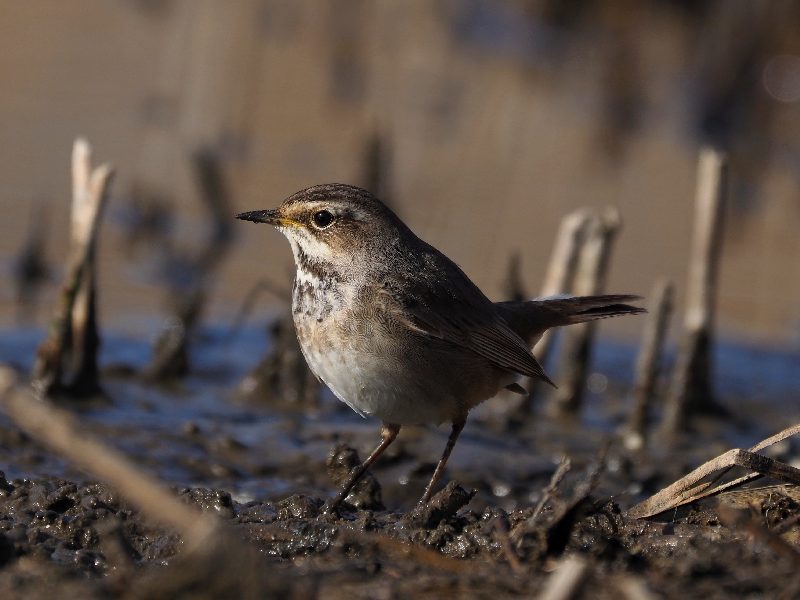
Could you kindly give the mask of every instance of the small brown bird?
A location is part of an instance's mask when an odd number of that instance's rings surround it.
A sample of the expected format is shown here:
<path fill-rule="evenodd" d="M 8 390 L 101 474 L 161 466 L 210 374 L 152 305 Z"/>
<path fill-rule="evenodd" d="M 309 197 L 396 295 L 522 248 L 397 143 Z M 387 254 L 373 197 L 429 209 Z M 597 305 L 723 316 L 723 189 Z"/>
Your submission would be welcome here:
<path fill-rule="evenodd" d="M 468 416 L 468 411 L 505 387 L 514 387 L 520 374 L 551 383 L 529 349 L 548 328 L 620 315 L 644 312 L 624 302 L 640 299 L 626 294 L 492 303 L 448 257 L 417 237 L 395 214 L 365 189 L 343 184 L 327 184 L 307 188 L 286 199 L 278 208 L 239 214 L 236 218 L 275 226 L 290 242 L 297 269 L 293 289 L 292 311 L 299 343 L 312 372 L 360 416 L 374 416 L 382 420 L 381 441 L 367 459 L 353 471 L 328 509 L 338 507 L 361 476 L 397 436 L 402 425 L 452 422 L 449 440 L 420 502 L 428 502 Z"/>

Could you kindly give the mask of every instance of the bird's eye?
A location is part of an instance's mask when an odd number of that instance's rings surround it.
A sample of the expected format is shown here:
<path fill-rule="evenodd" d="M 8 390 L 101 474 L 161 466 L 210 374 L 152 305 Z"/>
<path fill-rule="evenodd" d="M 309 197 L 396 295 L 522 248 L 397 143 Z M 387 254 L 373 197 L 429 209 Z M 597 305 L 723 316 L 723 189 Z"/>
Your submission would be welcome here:
<path fill-rule="evenodd" d="M 334 220 L 334 216 L 328 211 L 324 210 L 320 210 L 313 214 L 312 219 L 314 226 L 320 229 L 326 228 L 332 224 Z"/>

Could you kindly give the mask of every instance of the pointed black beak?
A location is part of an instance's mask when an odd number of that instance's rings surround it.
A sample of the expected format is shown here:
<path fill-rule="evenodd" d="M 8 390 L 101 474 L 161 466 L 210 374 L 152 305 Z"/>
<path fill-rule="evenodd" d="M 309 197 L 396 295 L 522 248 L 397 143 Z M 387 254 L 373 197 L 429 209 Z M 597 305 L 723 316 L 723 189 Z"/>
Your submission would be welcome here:
<path fill-rule="evenodd" d="M 235 218 L 258 223 L 266 223 L 274 225 L 280 224 L 281 220 L 277 213 L 277 210 L 273 209 L 267 209 L 269 210 L 254 211 L 237 214 Z"/>

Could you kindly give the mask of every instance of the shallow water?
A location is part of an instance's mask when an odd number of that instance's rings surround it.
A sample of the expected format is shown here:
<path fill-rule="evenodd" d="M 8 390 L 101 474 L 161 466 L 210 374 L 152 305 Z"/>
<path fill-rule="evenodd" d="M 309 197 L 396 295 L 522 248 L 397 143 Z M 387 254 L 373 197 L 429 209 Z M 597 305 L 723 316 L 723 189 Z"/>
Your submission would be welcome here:
<path fill-rule="evenodd" d="M 151 350 L 149 341 L 127 335 L 105 335 L 102 351 L 105 387 L 110 403 L 75 409 L 84 428 L 122 450 L 130 459 L 173 485 L 224 488 L 241 500 L 279 498 L 295 492 L 324 495 L 333 489 L 322 463 L 336 441 L 345 441 L 365 455 L 377 440 L 378 422 L 360 418 L 324 391 L 317 405 L 303 409 L 243 400 L 235 388 L 269 347 L 264 327 L 248 327 L 232 334 L 227 325 L 203 328 L 192 347 L 192 375 L 170 388 L 145 384 L 131 374 L 146 366 Z M 588 461 L 625 421 L 635 347 L 605 340 L 595 349 L 592 381 L 579 422 L 559 424 L 542 415 L 545 398 L 536 407 L 537 416 L 512 432 L 507 421 L 508 409 L 517 398 L 508 396 L 491 400 L 474 412 L 448 466 L 449 476 L 480 490 L 475 503 L 498 502 L 510 508 L 535 498 L 562 454 L 570 455 L 579 465 Z M 800 419 L 800 381 L 794 376 L 800 365 L 800 356 L 729 343 L 721 345 L 715 356 L 720 399 L 731 409 L 734 419 L 702 424 L 688 441 L 672 469 L 693 465 L 729 447 L 745 447 Z M 395 506 L 411 502 L 419 494 L 446 440 L 447 428 L 407 428 L 376 469 L 384 485 L 387 501 Z M 60 475 L 82 478 L 62 461 L 27 444 L 14 444 L 9 421 L 0 419 L 8 443 L 0 444 L 0 461 L 9 477 Z M 0 335 L 0 361 L 13 363 L 21 371 L 29 371 L 42 331 L 34 329 L 12 329 Z M 612 476 L 606 484 L 613 495 L 629 492 L 629 484 Z"/>

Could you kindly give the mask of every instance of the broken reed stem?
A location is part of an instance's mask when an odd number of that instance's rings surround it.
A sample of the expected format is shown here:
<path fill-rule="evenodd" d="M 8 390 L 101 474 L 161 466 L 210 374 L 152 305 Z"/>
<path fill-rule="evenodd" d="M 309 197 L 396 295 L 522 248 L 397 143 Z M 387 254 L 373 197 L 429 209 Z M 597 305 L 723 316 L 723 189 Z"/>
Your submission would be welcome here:
<path fill-rule="evenodd" d="M 36 388 L 46 394 L 64 388 L 95 391 L 99 389 L 97 378 L 97 353 L 99 346 L 95 309 L 95 258 L 100 219 L 108 197 L 108 191 L 113 172 L 110 166 L 105 164 L 93 169 L 91 163 L 91 148 L 86 140 L 79 138 L 74 143 L 72 157 L 72 184 L 71 232 L 66 274 L 48 336 L 38 349 L 32 376 Z M 65 381 L 66 362 L 72 357 L 72 380 Z"/>
<path fill-rule="evenodd" d="M 541 296 L 546 297 L 569 292 L 572 287 L 586 231 L 592 216 L 590 211 L 586 209 L 580 209 L 565 216 L 562 220 L 550 260 L 541 291 Z M 534 347 L 533 352 L 541 364 L 546 364 L 549 356 L 552 345 L 553 330 L 547 330 Z"/>
<path fill-rule="evenodd" d="M 72 416 L 31 392 L 14 389 L 15 377 L 10 368 L 0 367 L 0 407 L 17 426 L 38 441 L 48 446 L 59 455 L 76 464 L 93 476 L 110 484 L 124 497 L 151 519 L 178 532 L 190 548 L 198 548 L 218 533 L 220 528 L 215 520 L 184 504 L 163 488 L 158 481 L 142 472 L 115 450 L 99 442 L 85 432 L 80 430 Z"/>
<path fill-rule="evenodd" d="M 230 200 L 230 188 L 226 179 L 222 163 L 217 153 L 208 147 L 201 147 L 192 154 L 192 164 L 201 199 L 207 208 L 210 215 L 213 228 L 210 239 L 203 244 L 196 262 L 201 278 L 205 277 L 206 273 L 219 264 L 230 246 L 234 236 L 231 216 L 233 212 Z"/>
<path fill-rule="evenodd" d="M 651 516 L 712 496 L 764 476 L 769 476 L 796 486 L 800 484 L 800 470 L 776 460 L 748 450 L 732 449 L 702 465 L 684 477 L 628 511 L 629 516 L 640 518 Z M 748 474 L 728 482 L 714 486 L 719 478 L 733 467 L 740 467 L 750 470 Z M 705 483 L 697 483 L 702 479 L 718 471 L 723 471 L 720 475 Z"/>
<path fill-rule="evenodd" d="M 603 293 L 614 239 L 621 226 L 621 219 L 617 208 L 608 207 L 597 217 L 592 220 L 587 228 L 586 239 L 580 253 L 580 257 L 572 291 L 577 296 L 589 296 Z M 566 331 L 560 363 L 564 372 L 555 396 L 554 411 L 558 416 L 575 416 L 582 405 L 583 393 L 588 372 L 596 323 L 590 322 L 572 326 Z"/>
<path fill-rule="evenodd" d="M 168 321 L 167 327 L 163 329 L 156 341 L 153 356 L 150 363 L 143 369 L 142 376 L 144 380 L 157 383 L 162 383 L 183 377 L 190 371 L 189 346 L 189 341 L 196 327 L 207 299 L 205 286 L 197 285 L 184 294 L 174 298 L 177 304 L 174 317 Z"/>
<path fill-rule="evenodd" d="M 291 315 L 287 313 L 275 319 L 270 326 L 270 342 L 267 351 L 260 361 L 239 384 L 238 390 L 241 395 L 274 405 L 314 407 L 318 399 L 321 384 L 309 369 L 301 351 L 293 326 Z"/>
<path fill-rule="evenodd" d="M 642 449 L 646 441 L 649 413 L 656 391 L 656 385 L 662 364 L 664 343 L 666 338 L 674 299 L 674 286 L 670 281 L 662 280 L 657 282 L 651 294 L 651 300 L 644 329 L 642 342 L 637 359 L 633 395 L 633 405 L 628 421 L 624 438 L 626 447 L 632 450 Z"/>
<path fill-rule="evenodd" d="M 99 385 L 99 372 L 97 358 L 100 346 L 96 307 L 96 271 L 92 255 L 84 269 L 83 280 L 76 297 L 72 315 L 72 349 L 74 373 L 68 387 L 74 392 L 85 394 L 98 393 L 101 389 Z"/>
<path fill-rule="evenodd" d="M 765 439 L 746 450 L 736 449 L 730 450 L 704 463 L 683 477 L 627 511 L 627 515 L 633 518 L 646 518 L 694 501 L 716 494 L 759 477 L 766 474 L 791 483 L 800 484 L 800 470 L 779 462 L 757 453 L 766 448 L 793 436 L 800 435 L 800 423 Z M 715 487 L 716 482 L 734 466 L 745 467 L 753 472 Z M 709 481 L 701 483 L 702 480 L 717 472 L 721 472 Z"/>
<path fill-rule="evenodd" d="M 683 338 L 679 350 L 668 396 L 661 431 L 666 438 L 673 437 L 686 426 L 687 420 L 691 415 L 701 412 L 716 412 L 719 408 L 715 401 L 712 380 L 712 352 L 715 302 L 722 243 L 722 231 L 725 197 L 727 193 L 727 160 L 724 153 L 705 147 L 699 157 L 695 215 L 695 227 L 688 274 L 686 309 Z"/>
<path fill-rule="evenodd" d="M 561 222 L 540 294 L 542 298 L 569 292 L 572 286 L 587 228 L 592 218 L 592 212 L 587 209 L 579 209 L 565 216 Z M 523 418 L 531 413 L 536 396 L 542 389 L 542 383 L 529 378 L 522 386 L 530 391 L 514 412 Z M 539 362 L 546 367 L 551 352 L 555 329 L 546 330 L 533 348 L 533 353 Z"/>
<path fill-rule="evenodd" d="M 234 236 L 231 223 L 230 190 L 226 180 L 222 163 L 217 153 L 211 147 L 201 147 L 191 154 L 193 171 L 203 204 L 208 211 L 213 226 L 209 239 L 202 242 L 195 254 L 185 265 L 189 284 L 172 290 L 175 314 L 167 328 L 163 330 L 156 342 L 153 357 L 143 373 L 145 379 L 153 382 L 162 383 L 185 376 L 190 371 L 189 348 L 190 341 L 199 324 L 208 296 L 208 281 L 213 270 L 218 267 L 229 248 Z"/>

